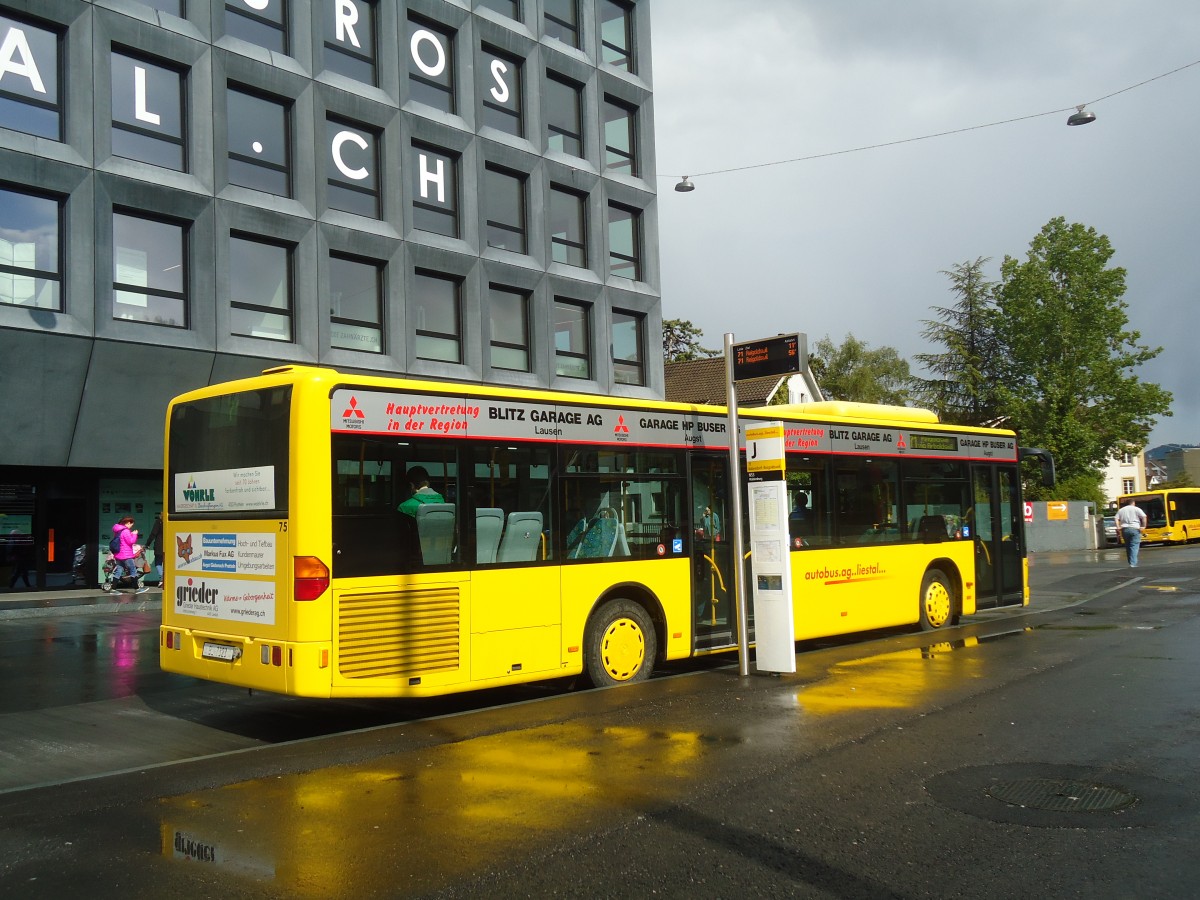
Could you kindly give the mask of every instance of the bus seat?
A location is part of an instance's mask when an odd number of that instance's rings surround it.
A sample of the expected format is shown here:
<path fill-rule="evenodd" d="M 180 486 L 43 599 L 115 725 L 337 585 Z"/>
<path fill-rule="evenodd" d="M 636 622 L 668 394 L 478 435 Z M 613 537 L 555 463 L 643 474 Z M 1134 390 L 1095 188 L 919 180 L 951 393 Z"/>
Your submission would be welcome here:
<path fill-rule="evenodd" d="M 500 562 L 523 562 L 536 560 L 541 542 L 542 513 L 538 511 L 518 511 L 509 514 L 507 523 L 496 558 Z"/>
<path fill-rule="evenodd" d="M 427 565 L 450 564 L 453 560 L 453 552 L 455 541 L 455 521 L 456 509 L 454 504 L 444 503 L 427 503 L 417 507 L 415 516 L 420 543 L 423 563 Z"/>
<path fill-rule="evenodd" d="M 504 523 L 503 516 L 503 510 L 499 508 L 476 508 L 476 535 L 477 563 L 495 563 Z"/>
<path fill-rule="evenodd" d="M 628 557 L 631 555 L 627 540 L 625 531 L 619 519 L 616 524 L 613 542 L 608 554 L 611 557 Z"/>
<path fill-rule="evenodd" d="M 925 515 L 920 518 L 918 525 L 918 536 L 921 541 L 930 542 L 944 541 L 948 539 L 948 533 L 944 517 L 939 515 Z"/>

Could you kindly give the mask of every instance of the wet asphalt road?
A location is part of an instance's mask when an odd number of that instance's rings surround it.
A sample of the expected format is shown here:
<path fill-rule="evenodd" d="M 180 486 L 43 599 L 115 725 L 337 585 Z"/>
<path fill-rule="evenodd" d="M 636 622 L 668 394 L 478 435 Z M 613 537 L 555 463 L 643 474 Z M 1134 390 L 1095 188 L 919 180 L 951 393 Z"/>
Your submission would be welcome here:
<path fill-rule="evenodd" d="M 1200 548 L 1146 549 L 1142 568 L 1130 573 L 1115 554 L 1066 554 L 1033 559 L 1034 606 L 1024 614 L 988 613 L 938 638 L 899 633 L 799 647 L 796 676 L 738 678 L 736 662 L 615 691 L 565 693 L 559 685 L 455 701 L 443 707 L 393 703 L 321 704 L 255 695 L 162 675 L 153 664 L 156 617 L 152 611 L 0 621 L 0 673 L 6 686 L 0 714 L 0 895 L 14 897 L 228 897 L 553 896 L 582 897 L 1194 897 L 1199 893 L 1200 731 L 1196 696 L 1200 681 Z"/>

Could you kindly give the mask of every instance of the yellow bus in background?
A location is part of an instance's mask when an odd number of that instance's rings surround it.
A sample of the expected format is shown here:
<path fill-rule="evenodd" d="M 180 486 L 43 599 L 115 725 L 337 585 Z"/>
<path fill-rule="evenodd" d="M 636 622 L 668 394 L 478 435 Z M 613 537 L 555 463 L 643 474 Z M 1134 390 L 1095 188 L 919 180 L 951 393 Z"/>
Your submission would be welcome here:
<path fill-rule="evenodd" d="M 1147 517 L 1147 527 L 1142 538 L 1143 542 L 1171 544 L 1200 540 L 1200 488 L 1174 488 L 1121 495 L 1118 499 L 1118 508 L 1131 498 Z"/>
<path fill-rule="evenodd" d="M 345 375 L 331 369 L 294 366 L 191 392 L 172 401 L 167 418 L 164 523 L 167 546 L 159 659 L 164 670 L 245 687 L 307 697 L 428 696 L 580 674 L 599 686 L 645 679 L 657 663 L 737 647 L 732 567 L 745 556 L 731 545 L 727 417 L 722 408 L 499 387 Z M 784 421 L 797 641 L 893 626 L 947 627 L 982 607 L 1029 602 L 1016 435 L 1008 431 L 942 425 L 927 411 L 840 402 L 742 410 L 744 425 Z"/>

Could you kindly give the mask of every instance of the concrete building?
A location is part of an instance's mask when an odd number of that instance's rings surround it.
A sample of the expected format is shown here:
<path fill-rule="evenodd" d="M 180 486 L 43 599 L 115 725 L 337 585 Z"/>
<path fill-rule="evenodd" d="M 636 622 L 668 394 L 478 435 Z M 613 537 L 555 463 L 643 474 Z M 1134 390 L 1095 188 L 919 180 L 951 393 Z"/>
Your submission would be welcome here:
<path fill-rule="evenodd" d="M 1181 447 L 1168 452 L 1163 460 L 1168 478 L 1173 481 L 1186 476 L 1191 479 L 1192 485 L 1200 485 L 1200 448 L 1190 447 Z"/>
<path fill-rule="evenodd" d="M 6 540 L 36 557 L 36 580 L 53 585 L 69 580 L 75 548 L 86 545 L 84 581 L 94 574 L 98 548 L 116 517 L 129 512 L 145 533 L 161 503 L 163 420 L 167 401 L 182 391 L 289 363 L 326 365 L 346 370 L 645 397 L 663 396 L 649 9 L 630 0 L 0 0 L 0 342 L 5 430 L 0 436 L 0 527 Z"/>

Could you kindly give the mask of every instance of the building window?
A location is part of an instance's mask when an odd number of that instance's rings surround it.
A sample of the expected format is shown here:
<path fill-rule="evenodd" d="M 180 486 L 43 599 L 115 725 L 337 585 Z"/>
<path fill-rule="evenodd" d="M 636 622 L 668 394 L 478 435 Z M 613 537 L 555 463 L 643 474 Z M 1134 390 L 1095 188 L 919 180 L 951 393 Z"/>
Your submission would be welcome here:
<path fill-rule="evenodd" d="M 184 133 L 184 76 L 178 71 L 114 52 L 111 57 L 112 119 L 112 151 L 114 155 L 185 172 L 187 167 Z"/>
<path fill-rule="evenodd" d="M 610 274 L 635 280 L 640 277 L 640 212 L 610 202 L 608 227 L 609 249 L 609 264 Z"/>
<path fill-rule="evenodd" d="M 225 4 L 225 28 L 226 34 L 275 52 L 288 53 L 286 17 L 286 0 L 229 0 Z"/>
<path fill-rule="evenodd" d="M 292 340 L 292 293 L 291 252 L 290 247 L 231 234 L 229 271 L 230 285 L 231 332 L 236 335 L 288 342 Z"/>
<path fill-rule="evenodd" d="M 589 306 L 556 298 L 554 304 L 555 350 L 555 370 L 557 375 L 573 378 L 587 379 L 591 377 L 589 350 L 590 344 Z"/>
<path fill-rule="evenodd" d="M 645 385 L 645 376 L 644 349 L 645 345 L 644 324 L 644 317 L 638 314 L 614 309 L 612 315 L 612 357 L 614 382 L 620 384 Z"/>
<path fill-rule="evenodd" d="M 61 204 L 59 200 L 0 187 L 0 303 L 39 309 L 58 311 L 62 309 L 60 256 Z"/>
<path fill-rule="evenodd" d="M 1135 479 L 1131 478 L 1126 478 L 1122 480 L 1122 493 L 1125 494 L 1133 493 L 1136 489 Z"/>
<path fill-rule="evenodd" d="M 481 0 L 477 4 L 477 8 L 485 8 L 490 9 L 516 21 L 520 21 L 520 7 L 519 0 Z"/>
<path fill-rule="evenodd" d="M 415 164 L 412 168 L 416 180 L 413 216 L 414 228 L 451 237 L 458 237 L 457 170 L 457 159 L 443 152 L 413 143 Z"/>
<path fill-rule="evenodd" d="M 548 150 L 557 151 L 577 157 L 583 157 L 582 108 L 582 87 L 559 77 L 547 71 L 545 94 L 546 124 L 546 145 Z"/>
<path fill-rule="evenodd" d="M 483 110 L 483 125 L 517 136 L 523 136 L 523 125 L 521 79 L 522 66 L 520 62 L 499 53 L 486 46 L 481 46 L 481 70 L 489 72 L 490 80 L 485 78 L 482 100 Z"/>
<path fill-rule="evenodd" d="M 622 172 L 634 176 L 639 174 L 635 156 L 636 140 L 635 123 L 636 111 L 612 98 L 606 96 L 603 104 L 605 136 L 605 168 Z"/>
<path fill-rule="evenodd" d="M 602 61 L 615 67 L 630 72 L 634 72 L 632 53 L 632 10 L 624 4 L 610 0 L 599 0 L 599 6 L 601 25 Z"/>
<path fill-rule="evenodd" d="M 383 287 L 383 266 L 378 263 L 335 254 L 331 254 L 329 260 L 329 287 L 331 323 L 331 346 L 335 348 L 377 353 L 383 353 L 382 305 Z"/>
<path fill-rule="evenodd" d="M 187 325 L 187 297 L 186 230 L 184 225 L 117 212 L 113 213 L 113 318 L 181 328 Z"/>
<path fill-rule="evenodd" d="M 544 0 L 544 26 L 546 36 L 555 38 L 573 47 L 579 47 L 579 26 L 577 4 L 577 0 Z"/>
<path fill-rule="evenodd" d="M 415 277 L 415 291 L 411 308 L 414 323 L 415 343 L 415 355 L 421 359 L 457 363 L 461 362 L 461 331 L 460 282 L 453 278 L 417 271 Z"/>
<path fill-rule="evenodd" d="M 372 0 L 326 0 L 324 23 L 324 68 L 369 85 L 376 85 L 376 3 Z"/>
<path fill-rule="evenodd" d="M 380 190 L 378 178 L 378 139 L 375 133 L 330 117 L 327 121 L 327 136 L 330 148 L 327 163 L 327 193 L 326 204 L 330 208 L 374 218 L 379 218 Z"/>
<path fill-rule="evenodd" d="M 525 176 L 488 164 L 485 173 L 485 206 L 487 218 L 487 246 L 523 254 L 527 252 L 527 230 L 525 188 Z"/>
<path fill-rule="evenodd" d="M 268 99 L 230 87 L 227 91 L 228 163 L 228 183 L 283 196 L 290 196 L 288 116 L 287 106 L 281 101 Z"/>
<path fill-rule="evenodd" d="M 1123 452 L 1121 461 L 1123 465 L 1132 465 L 1134 461 L 1131 453 L 1127 452 Z"/>
<path fill-rule="evenodd" d="M 530 371 L 529 343 L 529 293 L 492 285 L 489 288 L 489 315 L 491 335 L 491 364 L 493 368 L 525 372 Z"/>
<path fill-rule="evenodd" d="M 453 36 L 439 28 L 410 19 L 408 25 L 409 45 L 409 83 L 411 99 L 447 113 L 455 113 L 453 70 Z"/>
<path fill-rule="evenodd" d="M 580 267 L 587 267 L 585 218 L 586 197 L 552 185 L 551 192 L 550 224 L 551 236 L 551 257 L 553 261 Z"/>
<path fill-rule="evenodd" d="M 0 15 L 0 126 L 57 141 L 61 140 L 62 103 L 59 91 L 60 41 L 57 32 Z"/>

